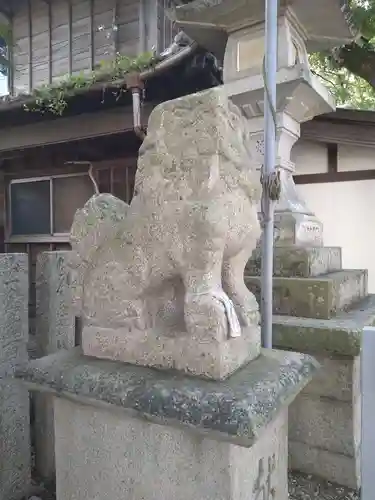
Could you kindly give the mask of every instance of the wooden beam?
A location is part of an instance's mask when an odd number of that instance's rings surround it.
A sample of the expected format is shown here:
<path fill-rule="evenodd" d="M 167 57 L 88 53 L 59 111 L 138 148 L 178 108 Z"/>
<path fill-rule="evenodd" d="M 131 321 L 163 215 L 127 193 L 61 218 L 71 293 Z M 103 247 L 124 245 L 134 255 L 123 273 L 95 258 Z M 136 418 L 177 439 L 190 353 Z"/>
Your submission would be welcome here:
<path fill-rule="evenodd" d="M 6 150 L 13 155 L 14 150 L 21 149 L 33 148 L 37 146 L 45 146 L 49 144 L 54 144 L 85 139 L 127 131 L 133 131 L 133 114 L 131 108 L 120 106 L 111 110 L 102 111 L 94 113 L 85 113 L 72 117 L 61 117 L 54 120 L 27 125 L 6 128 L 6 133 L 0 134 L 0 157 Z M 142 112 L 143 125 L 146 123 L 151 112 L 155 105 L 149 103 L 144 105 Z"/>
<path fill-rule="evenodd" d="M 53 60 L 52 47 L 52 9 L 51 2 L 47 1 L 48 9 L 48 80 L 51 85 L 52 82 L 52 64 Z"/>
<path fill-rule="evenodd" d="M 370 180 L 375 180 L 375 169 L 373 170 L 362 170 L 352 171 L 332 172 L 312 174 L 295 175 L 294 180 L 295 184 L 316 184 L 323 183 L 346 182 Z"/>
<path fill-rule="evenodd" d="M 29 79 L 29 90 L 30 94 L 33 89 L 33 60 L 32 51 L 33 47 L 32 38 L 32 0 L 28 0 L 27 4 L 28 8 L 28 39 L 29 61 L 28 65 Z"/>
<path fill-rule="evenodd" d="M 147 36 L 146 15 L 146 11 L 145 0 L 140 0 L 139 3 L 139 53 L 143 53 L 147 51 Z"/>
<path fill-rule="evenodd" d="M 73 70 L 73 41 L 72 24 L 73 20 L 72 19 L 73 15 L 72 14 L 72 5 L 71 0 L 67 0 L 68 2 L 68 69 L 69 75 L 71 75 Z"/>
<path fill-rule="evenodd" d="M 328 143 L 327 146 L 327 154 L 328 172 L 331 173 L 337 173 L 338 171 L 338 144 L 336 143 Z"/>
<path fill-rule="evenodd" d="M 13 96 L 15 92 L 14 85 L 15 70 L 14 61 L 14 45 L 13 24 L 14 20 L 13 19 L 13 15 L 9 18 L 9 22 L 11 27 L 11 38 L 8 49 L 8 57 L 9 65 L 7 78 L 8 80 L 8 89 L 11 96 Z"/>
<path fill-rule="evenodd" d="M 114 45 L 115 57 L 119 51 L 119 33 L 118 18 L 119 4 L 119 0 L 115 0 L 115 3 L 113 15 L 113 28 L 115 28 L 114 35 Z"/>
<path fill-rule="evenodd" d="M 95 66 L 95 38 L 94 17 L 94 0 L 90 0 L 90 58 L 91 70 L 94 70 Z"/>

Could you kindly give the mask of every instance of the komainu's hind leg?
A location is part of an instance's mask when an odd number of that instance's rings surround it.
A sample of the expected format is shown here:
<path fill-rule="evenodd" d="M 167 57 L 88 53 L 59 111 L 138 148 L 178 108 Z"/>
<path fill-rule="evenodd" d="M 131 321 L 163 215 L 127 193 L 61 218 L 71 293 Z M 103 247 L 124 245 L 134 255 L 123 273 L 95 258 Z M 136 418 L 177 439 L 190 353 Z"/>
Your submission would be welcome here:
<path fill-rule="evenodd" d="M 244 271 L 249 255 L 248 249 L 245 249 L 235 256 L 223 262 L 222 276 L 224 289 L 233 303 L 240 321 L 243 326 L 250 326 L 259 323 L 259 307 L 254 295 L 246 286 L 244 280 Z"/>

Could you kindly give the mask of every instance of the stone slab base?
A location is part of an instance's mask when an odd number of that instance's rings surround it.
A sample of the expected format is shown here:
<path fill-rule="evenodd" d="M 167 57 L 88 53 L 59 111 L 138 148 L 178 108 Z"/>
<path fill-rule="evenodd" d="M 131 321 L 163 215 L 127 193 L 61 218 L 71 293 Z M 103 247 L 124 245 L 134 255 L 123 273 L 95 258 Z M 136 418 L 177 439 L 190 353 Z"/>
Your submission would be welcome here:
<path fill-rule="evenodd" d="M 85 355 L 106 359 L 121 361 L 133 364 L 165 369 L 176 369 L 185 373 L 219 380 L 226 378 L 244 364 L 258 357 L 260 353 L 260 331 L 258 325 L 252 328 L 244 329 L 240 337 L 228 339 L 222 342 L 211 339 L 198 339 L 189 335 L 180 334 L 175 337 L 140 331 L 130 332 L 126 329 L 118 329 L 91 327 L 83 328 L 82 337 L 82 348 Z"/>
<path fill-rule="evenodd" d="M 273 316 L 273 337 L 274 345 L 282 349 L 289 349 L 300 352 L 307 352 L 322 355 L 347 356 L 351 357 L 359 355 L 361 348 L 361 339 L 362 331 L 365 326 L 371 326 L 375 325 L 375 295 L 371 295 L 357 304 L 354 308 L 347 311 L 340 311 L 334 319 L 329 319 L 323 320 L 319 319 L 285 316 L 277 315 Z"/>
<path fill-rule="evenodd" d="M 182 427 L 197 434 L 249 448 L 257 442 L 263 431 L 277 416 L 282 409 L 290 404 L 312 378 L 320 365 L 310 356 L 290 352 L 262 349 L 260 356 L 223 381 L 206 380 L 196 377 L 187 377 L 180 373 L 152 369 L 123 363 L 92 358 L 83 355 L 79 347 L 69 351 L 61 352 L 32 361 L 16 370 L 16 378 L 21 380 L 31 389 L 79 401 L 90 406 L 106 407 L 115 412 L 121 412 L 163 425 Z"/>
<path fill-rule="evenodd" d="M 174 371 L 163 371 L 85 356 L 78 347 L 69 351 L 61 352 L 32 361 L 18 368 L 15 377 L 31 389 L 49 393 L 54 399 L 55 445 L 57 492 L 57 500 L 90 500 L 95 499 L 126 500 L 218 500 L 234 500 L 270 498 L 274 500 L 287 500 L 287 414 L 289 405 L 307 384 L 318 369 L 318 364 L 312 357 L 296 353 L 264 349 L 257 358 L 223 381 L 206 380 L 196 377 L 188 377 Z"/>
<path fill-rule="evenodd" d="M 304 278 L 313 277 L 332 272 L 341 270 L 342 264 L 341 248 L 337 247 L 300 247 L 293 246 L 289 247 L 274 247 L 274 259 L 273 272 L 275 277 L 297 277 Z M 256 276 L 261 276 L 261 251 L 257 248 L 254 252 L 246 267 L 245 274 Z"/>
<path fill-rule="evenodd" d="M 287 471 L 287 409 L 282 410 L 274 421 L 264 429 L 260 438 L 250 449 L 205 438 L 190 431 L 162 426 L 129 417 L 123 414 L 96 408 L 55 397 L 55 406 L 57 490 L 57 500 L 90 500 L 107 498 L 113 500 L 198 500 L 241 500 L 245 498 L 283 500 L 288 500 Z"/>
<path fill-rule="evenodd" d="M 314 278 L 273 278 L 273 314 L 310 318 L 329 319 L 339 311 L 356 303 L 367 296 L 368 291 L 367 284 L 367 270 L 346 270 L 334 272 Z M 245 282 L 248 287 L 255 295 L 258 301 L 260 300 L 260 292 L 261 278 L 257 276 L 245 276 Z"/>

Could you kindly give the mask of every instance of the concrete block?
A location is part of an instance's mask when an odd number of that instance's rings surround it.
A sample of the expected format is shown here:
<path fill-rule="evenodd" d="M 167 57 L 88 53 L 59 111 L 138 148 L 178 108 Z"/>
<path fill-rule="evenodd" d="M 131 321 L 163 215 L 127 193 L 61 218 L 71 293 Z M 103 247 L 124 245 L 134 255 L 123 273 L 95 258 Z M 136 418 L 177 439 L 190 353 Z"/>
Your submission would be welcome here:
<path fill-rule="evenodd" d="M 342 263 L 341 248 L 337 247 L 276 247 L 274 249 L 274 260 L 273 271 L 275 277 L 296 277 L 305 278 L 317 276 L 335 271 L 339 271 L 342 267 Z M 260 276 L 261 272 L 261 252 L 258 247 L 247 264 L 245 273 L 251 276 Z"/>
<path fill-rule="evenodd" d="M 17 381 L 10 378 L 18 367 L 27 362 L 28 318 L 28 257 L 24 254 L 1 254 L 0 259 L 0 500 L 18 500 L 27 493 L 30 486 L 30 464 L 31 460 L 30 439 L 29 403 L 28 390 Z"/>
<path fill-rule="evenodd" d="M 289 447 L 289 468 L 290 470 L 303 472 L 307 474 L 312 474 L 332 482 L 355 489 L 360 488 L 360 477 L 358 467 L 359 457 L 356 458 L 332 452 L 312 446 L 308 444 L 294 441 L 289 439 L 288 445 Z"/>
<path fill-rule="evenodd" d="M 360 377 L 360 359 L 358 355 L 354 358 L 346 357 L 329 357 L 322 355 L 315 355 L 315 357 L 320 364 L 321 368 L 313 379 L 305 388 L 303 394 L 310 394 L 314 396 L 330 398 L 348 402 L 352 405 L 353 399 L 359 391 Z"/>
<path fill-rule="evenodd" d="M 334 272 L 323 276 L 312 278 L 273 278 L 273 314 L 310 318 L 329 319 L 339 311 L 354 304 L 367 296 L 367 270 L 349 270 Z M 245 282 L 248 287 L 260 302 L 260 277 L 245 275 Z"/>
<path fill-rule="evenodd" d="M 330 452 L 354 457 L 356 452 L 355 448 L 354 433 L 354 425 L 360 425 L 360 422 L 354 422 L 353 408 L 351 403 L 325 398 L 320 398 L 304 394 L 300 394 L 290 407 L 289 420 L 289 435 L 291 440 L 301 442 Z"/>
<path fill-rule="evenodd" d="M 43 252 L 38 255 L 36 270 L 36 339 L 39 355 L 46 355 L 54 353 L 61 349 L 68 349 L 75 346 L 75 320 L 73 311 L 71 294 L 66 263 L 70 253 L 69 251 L 59 251 L 57 252 Z M 35 467 L 39 476 L 46 481 L 55 481 L 54 434 L 54 426 L 53 405 L 51 395 L 39 393 L 33 395 L 35 416 L 34 430 L 35 440 Z"/>
<path fill-rule="evenodd" d="M 365 324 L 372 324 L 374 320 L 374 296 L 365 300 L 358 309 L 340 314 L 338 318 L 333 320 L 322 320 L 274 316 L 273 329 L 275 344 L 309 353 L 313 352 L 321 367 L 317 374 L 305 388 L 290 407 L 289 448 L 292 468 L 310 474 L 314 474 L 333 482 L 354 488 L 359 487 L 360 475 L 361 428 L 360 351 L 362 329 Z"/>

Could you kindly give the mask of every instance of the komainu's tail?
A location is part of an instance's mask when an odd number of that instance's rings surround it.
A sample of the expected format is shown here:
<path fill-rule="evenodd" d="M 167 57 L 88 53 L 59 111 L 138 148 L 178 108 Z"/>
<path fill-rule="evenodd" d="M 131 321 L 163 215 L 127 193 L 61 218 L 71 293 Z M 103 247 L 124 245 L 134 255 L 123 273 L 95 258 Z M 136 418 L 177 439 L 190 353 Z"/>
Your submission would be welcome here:
<path fill-rule="evenodd" d="M 73 301 L 76 308 L 81 309 L 85 276 L 87 272 L 95 265 L 95 257 L 99 249 L 107 242 L 115 238 L 119 231 L 121 231 L 122 222 L 126 217 L 129 206 L 121 200 L 110 194 L 105 193 L 92 196 L 86 203 L 84 207 L 76 212 L 71 229 L 70 238 L 72 249 L 71 257 L 69 265 L 71 274 L 71 283 L 73 294 Z"/>

